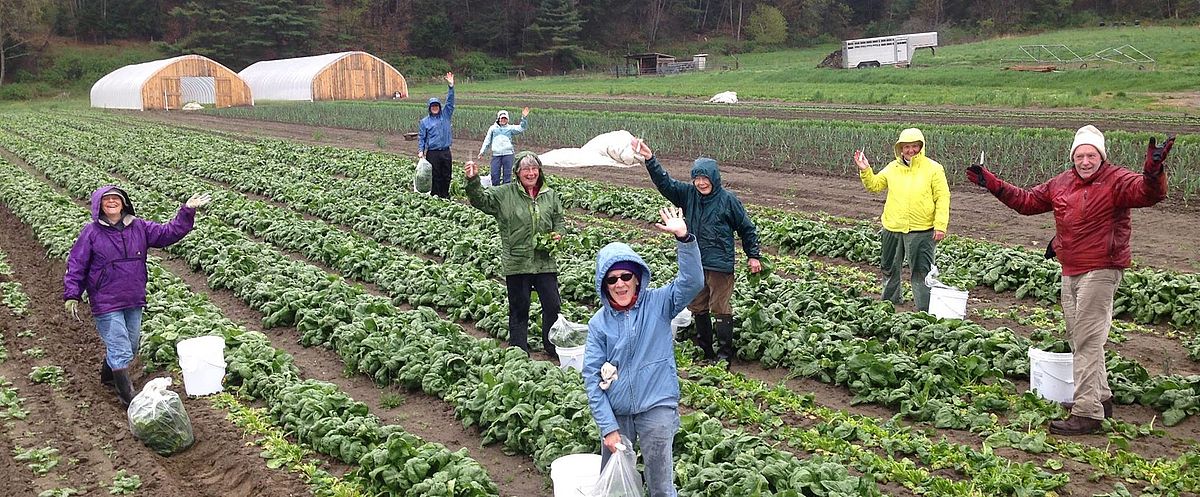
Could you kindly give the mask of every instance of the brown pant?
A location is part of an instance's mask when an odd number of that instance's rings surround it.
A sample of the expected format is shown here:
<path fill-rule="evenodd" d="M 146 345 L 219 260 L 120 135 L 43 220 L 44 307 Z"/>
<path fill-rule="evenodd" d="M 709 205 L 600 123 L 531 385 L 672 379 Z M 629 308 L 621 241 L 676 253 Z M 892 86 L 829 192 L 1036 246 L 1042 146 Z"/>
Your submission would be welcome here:
<path fill-rule="evenodd" d="M 705 269 L 704 287 L 701 291 L 687 307 L 693 314 L 708 313 L 715 315 L 732 315 L 731 298 L 735 278 L 733 273 L 726 273 Z"/>
<path fill-rule="evenodd" d="M 1114 295 L 1123 275 L 1123 271 L 1116 269 L 1099 269 L 1076 276 L 1063 276 L 1062 281 L 1061 301 L 1069 343 L 1073 352 L 1074 405 L 1071 411 L 1072 415 L 1094 419 L 1104 419 L 1101 401 L 1112 396 L 1106 371 L 1104 347 L 1111 327 Z"/>

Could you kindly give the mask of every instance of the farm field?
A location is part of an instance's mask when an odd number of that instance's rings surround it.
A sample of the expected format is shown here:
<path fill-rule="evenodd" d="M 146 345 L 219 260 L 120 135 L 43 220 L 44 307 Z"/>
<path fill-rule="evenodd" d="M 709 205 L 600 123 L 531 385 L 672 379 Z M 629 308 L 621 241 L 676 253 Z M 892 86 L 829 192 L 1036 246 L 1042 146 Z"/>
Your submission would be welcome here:
<path fill-rule="evenodd" d="M 1140 26 L 1079 28 L 953 44 L 942 43 L 933 55 L 922 49 L 913 57 L 918 70 L 883 68 L 868 70 L 834 70 L 815 67 L 840 44 L 826 44 L 808 49 L 736 55 L 711 54 L 707 64 L 712 70 L 684 76 L 615 79 L 610 76 L 564 76 L 537 78 L 537 84 L 514 80 L 479 81 L 473 93 L 543 95 L 589 95 L 595 98 L 648 95 L 665 98 L 691 97 L 704 100 L 721 91 L 737 91 L 739 99 L 916 107 L 973 106 L 1000 108 L 1081 108 L 1186 112 L 1197 104 L 1196 87 L 1191 82 L 1200 77 L 1200 28 L 1193 25 L 1155 26 Z M 1056 64 L 1060 71 L 1049 73 L 1010 71 L 1009 66 L 1034 63 L 1030 60 L 1021 61 L 1023 45 L 1065 45 L 1086 59 L 1105 49 L 1132 46 L 1155 61 L 1151 63 L 1090 62 L 1085 69 L 1075 64 Z M 411 95 L 436 95 L 440 82 L 410 82 Z M 692 54 L 674 53 L 681 60 L 689 59 Z M 1142 58 L 1126 47 L 1123 52 Z"/>
<path fill-rule="evenodd" d="M 154 495 L 366 495 L 383 492 L 429 495 L 548 495 L 548 463 L 562 454 L 599 450 L 578 375 L 496 345 L 506 335 L 504 288 L 497 269 L 498 241 L 487 217 L 463 204 L 458 174 L 452 203 L 410 193 L 413 144 L 380 133 L 199 115 L 56 112 L 5 114 L 0 122 L 1 247 L 12 269 L 0 281 L 19 283 L 27 305 L 5 285 L 3 374 L 11 383 L 0 399 L 31 411 L 24 419 L 6 419 L 0 450 L 12 451 L 36 441 L 64 455 L 45 475 L 2 456 L 0 466 L 17 495 L 66 486 L 98 492 L 119 468 L 138 474 Z M 1008 216 L 989 195 L 956 185 L 951 231 L 959 235 L 939 250 L 947 280 L 973 289 L 969 321 L 942 321 L 877 302 L 871 226 L 883 200 L 863 194 L 857 180 L 829 172 L 783 171 L 738 162 L 723 171 L 727 185 L 749 203 L 777 272 L 755 283 L 740 277 L 734 299 L 739 357 L 730 372 L 694 364 L 695 348 L 679 348 L 685 420 L 676 442 L 677 483 L 683 495 L 1177 495 L 1200 493 L 1200 364 L 1196 212 L 1183 202 L 1135 213 L 1135 254 L 1142 266 L 1127 274 L 1109 347 L 1118 421 L 1106 422 L 1104 435 L 1060 439 L 1046 434 L 1045 422 L 1064 411 L 1027 393 L 1027 347 L 1064 350 L 1053 264 L 1040 260 L 1038 246 L 1053 232 L 1050 219 Z M 90 323 L 70 322 L 60 310 L 62 258 L 87 214 L 81 201 L 98 185 L 127 184 L 142 216 L 162 220 L 194 191 L 212 191 L 215 199 L 185 241 L 157 255 L 142 353 L 147 375 L 174 368 L 174 342 L 194 335 L 225 335 L 231 397 L 187 400 L 199 442 L 187 452 L 163 460 L 127 435 L 112 395 L 94 382 L 100 344 Z M 645 255 L 662 282 L 674 275 L 670 248 L 644 228 L 660 201 L 640 169 L 585 169 L 553 174 L 569 205 L 570 236 L 559 257 L 565 314 L 579 322 L 597 305 L 591 280 L 596 249 L 611 240 L 628 240 Z M 191 482 L 213 476 L 195 463 L 208 451 L 229 452 L 227 473 L 200 491 Z M 61 366 L 59 389 L 29 380 L 31 367 Z M 667 156 L 671 174 L 686 175 L 686 151 Z M 455 157 L 474 156 L 479 143 L 456 138 Z M 408 464 L 425 470 L 391 476 L 385 469 Z M 89 429 L 99 415 L 115 420 L 103 432 Z M 77 416 L 75 423 L 34 424 L 66 415 Z M 117 438 L 112 457 L 95 444 Z M 264 448 L 244 447 L 243 442 L 270 439 Z M 78 414 L 82 398 L 97 414 Z M 86 445 L 90 458 L 66 455 Z"/>

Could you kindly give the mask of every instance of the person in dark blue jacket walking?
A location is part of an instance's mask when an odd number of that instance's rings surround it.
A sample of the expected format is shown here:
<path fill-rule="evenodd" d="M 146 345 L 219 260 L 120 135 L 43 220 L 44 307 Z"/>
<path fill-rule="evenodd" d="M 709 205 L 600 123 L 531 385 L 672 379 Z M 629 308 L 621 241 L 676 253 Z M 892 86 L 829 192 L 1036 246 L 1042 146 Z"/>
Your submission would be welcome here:
<path fill-rule="evenodd" d="M 734 282 L 735 255 L 734 244 L 734 231 L 741 238 L 750 271 L 754 273 L 761 271 L 760 248 L 755 225 L 749 218 L 740 200 L 732 193 L 722 188 L 718 164 L 714 159 L 702 157 L 695 160 L 691 172 L 692 183 L 688 183 L 672 179 L 659 163 L 643 140 L 635 138 L 631 146 L 637 154 L 646 158 L 645 165 L 658 191 L 674 205 L 683 209 L 690 232 L 698 238 L 704 272 L 704 288 L 687 307 L 693 314 L 698 343 L 707 360 L 730 361 L 734 354 L 731 298 Z M 718 344 L 714 351 L 713 333 L 715 329 Z"/>
<path fill-rule="evenodd" d="M 451 180 L 452 164 L 451 148 L 452 140 L 452 117 L 455 106 L 454 76 L 451 71 L 444 76 L 449 85 L 445 108 L 435 96 L 428 101 L 428 115 L 420 120 L 418 138 L 418 158 L 425 158 L 432 166 L 432 185 L 431 194 L 444 198 L 449 198 L 449 189 Z"/>

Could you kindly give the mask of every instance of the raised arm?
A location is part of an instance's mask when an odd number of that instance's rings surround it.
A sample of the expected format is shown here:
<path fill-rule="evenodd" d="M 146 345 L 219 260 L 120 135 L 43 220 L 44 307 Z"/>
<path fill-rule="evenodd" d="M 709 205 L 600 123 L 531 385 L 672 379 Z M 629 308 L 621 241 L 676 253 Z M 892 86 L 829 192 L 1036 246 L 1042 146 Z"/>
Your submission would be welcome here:
<path fill-rule="evenodd" d="M 1156 138 L 1150 138 L 1148 146 L 1142 174 L 1126 174 L 1118 179 L 1114 189 L 1116 194 L 1116 204 L 1121 207 L 1132 208 L 1152 206 L 1167 197 L 1167 175 L 1164 164 L 1168 154 L 1173 145 L 1175 139 L 1172 135 L 1160 146 L 1156 146 Z"/>
<path fill-rule="evenodd" d="M 193 229 L 196 209 L 189 207 L 185 204 L 181 206 L 172 220 L 164 224 L 143 220 L 146 226 L 147 244 L 151 247 L 162 248 L 178 242 Z"/>
<path fill-rule="evenodd" d="M 498 215 L 499 211 L 499 202 L 494 193 L 497 188 L 487 188 L 483 187 L 478 176 L 478 167 L 474 161 L 468 161 L 464 166 L 464 174 L 467 180 L 465 187 L 466 193 L 470 203 L 474 207 L 487 214 L 494 216 Z"/>
<path fill-rule="evenodd" d="M 443 109 L 446 115 L 446 119 L 451 119 L 455 108 L 454 76 L 452 72 L 448 72 L 445 77 L 445 78 L 449 85 L 446 100 L 446 104 Z"/>
<path fill-rule="evenodd" d="M 968 180 L 985 188 L 995 196 L 1003 203 L 1017 212 L 1024 215 L 1032 215 L 1050 212 L 1053 208 L 1049 193 L 1049 186 L 1052 179 L 1029 190 L 1022 189 L 1001 180 L 980 163 L 967 168 L 966 173 Z"/>
<path fill-rule="evenodd" d="M 887 169 L 886 165 L 878 175 L 874 173 L 868 159 L 862 150 L 856 150 L 854 156 L 855 163 L 859 170 L 860 178 L 867 191 L 872 192 L 878 192 L 887 188 L 887 178 L 885 172 Z"/>
<path fill-rule="evenodd" d="M 661 194 L 676 207 L 683 207 L 687 199 L 687 193 L 694 187 L 690 184 L 675 180 L 664 170 L 646 143 L 638 138 L 634 138 L 631 145 L 635 153 L 645 158 L 645 165 L 653 183 Z"/>

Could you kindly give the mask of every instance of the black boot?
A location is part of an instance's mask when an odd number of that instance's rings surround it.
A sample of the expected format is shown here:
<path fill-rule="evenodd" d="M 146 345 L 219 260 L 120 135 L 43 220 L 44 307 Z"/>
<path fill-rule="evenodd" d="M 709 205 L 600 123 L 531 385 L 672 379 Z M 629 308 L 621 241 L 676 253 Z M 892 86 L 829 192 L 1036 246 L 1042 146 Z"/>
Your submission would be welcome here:
<path fill-rule="evenodd" d="M 106 360 L 102 358 L 100 370 L 100 381 L 103 386 L 114 386 L 114 377 L 113 372 Z"/>
<path fill-rule="evenodd" d="M 128 407 L 132 400 L 134 395 L 134 388 L 128 374 L 128 368 L 112 370 L 113 375 L 118 397 L 124 407 Z"/>
<path fill-rule="evenodd" d="M 693 315 L 696 334 L 696 343 L 701 349 L 705 360 L 712 360 L 716 358 L 713 348 L 713 326 L 709 314 L 706 312 Z"/>
<path fill-rule="evenodd" d="M 718 345 L 717 354 L 717 360 L 731 362 L 734 355 L 733 342 L 733 324 L 732 315 L 716 315 L 714 326 L 717 338 Z"/>

